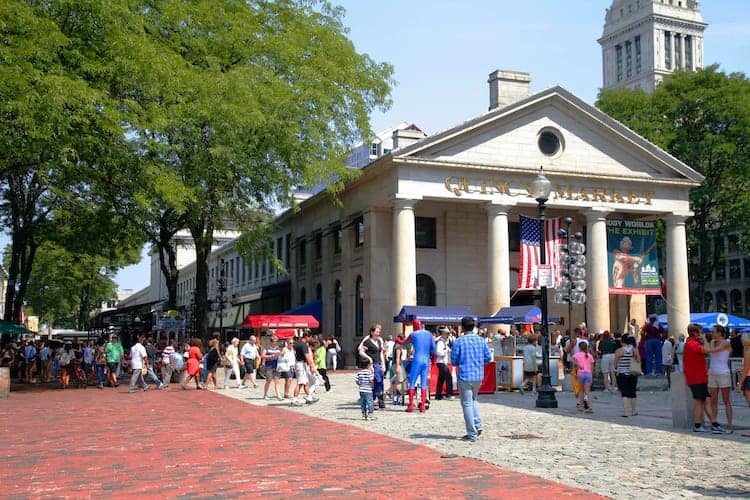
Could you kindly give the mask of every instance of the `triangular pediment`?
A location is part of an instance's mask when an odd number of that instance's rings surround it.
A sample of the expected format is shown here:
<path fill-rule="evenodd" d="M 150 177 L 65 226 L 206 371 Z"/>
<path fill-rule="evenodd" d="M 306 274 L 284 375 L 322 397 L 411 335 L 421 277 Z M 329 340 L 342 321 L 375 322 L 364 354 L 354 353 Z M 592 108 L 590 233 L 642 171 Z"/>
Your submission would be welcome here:
<path fill-rule="evenodd" d="M 576 176 L 626 179 L 634 181 L 698 184 L 704 179 L 700 174 L 620 123 L 560 87 L 553 87 L 504 108 L 498 109 L 446 131 L 394 152 L 394 159 L 418 159 L 426 163 L 491 167 L 499 169 L 536 171 L 542 164 L 547 172 Z M 547 156 L 541 152 L 538 142 L 542 131 L 550 131 L 558 135 L 562 142 L 559 154 Z"/>

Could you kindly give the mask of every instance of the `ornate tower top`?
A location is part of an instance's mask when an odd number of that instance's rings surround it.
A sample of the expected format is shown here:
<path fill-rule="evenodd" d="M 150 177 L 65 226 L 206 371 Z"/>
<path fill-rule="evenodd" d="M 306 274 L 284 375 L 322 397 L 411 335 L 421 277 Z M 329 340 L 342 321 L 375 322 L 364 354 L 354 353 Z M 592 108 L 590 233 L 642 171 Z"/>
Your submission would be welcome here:
<path fill-rule="evenodd" d="M 603 63 L 603 88 L 617 87 L 638 88 L 651 92 L 664 76 L 676 70 L 692 70 L 703 67 L 703 33 L 707 25 L 703 21 L 698 0 L 613 0 L 612 5 L 606 10 L 603 34 L 598 41 L 602 47 Z"/>

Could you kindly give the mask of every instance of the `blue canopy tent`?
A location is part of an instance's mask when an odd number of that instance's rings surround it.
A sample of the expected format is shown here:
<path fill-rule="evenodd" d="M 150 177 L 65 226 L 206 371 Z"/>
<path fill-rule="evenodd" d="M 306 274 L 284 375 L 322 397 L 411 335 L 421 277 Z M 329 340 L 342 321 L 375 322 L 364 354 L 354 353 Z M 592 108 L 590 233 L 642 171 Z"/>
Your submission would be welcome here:
<path fill-rule="evenodd" d="M 497 323 L 504 324 L 527 323 L 525 324 L 541 323 L 541 309 L 533 305 L 524 305 L 520 306 L 511 306 L 502 308 L 493 315 L 488 317 L 479 317 L 480 323 Z M 548 323 L 560 323 L 560 318 L 555 316 L 548 316 Z"/>
<path fill-rule="evenodd" d="M 705 312 L 701 313 L 690 313 L 690 323 L 699 325 L 705 331 L 710 331 L 714 325 L 721 324 L 726 317 L 726 327 L 739 330 L 750 329 L 750 319 L 748 319 L 729 314 L 717 312 Z M 660 324 L 668 329 L 668 319 L 666 314 L 662 314 L 657 317 Z"/>
<path fill-rule="evenodd" d="M 418 318 L 424 324 L 451 323 L 460 323 L 463 316 L 478 317 L 466 306 L 447 306 L 443 307 L 437 306 L 403 306 L 398 315 L 393 318 L 393 323 L 409 323 Z"/>
<path fill-rule="evenodd" d="M 313 316 L 320 322 L 322 322 L 322 301 L 311 301 L 281 313 L 283 315 L 309 315 Z"/>

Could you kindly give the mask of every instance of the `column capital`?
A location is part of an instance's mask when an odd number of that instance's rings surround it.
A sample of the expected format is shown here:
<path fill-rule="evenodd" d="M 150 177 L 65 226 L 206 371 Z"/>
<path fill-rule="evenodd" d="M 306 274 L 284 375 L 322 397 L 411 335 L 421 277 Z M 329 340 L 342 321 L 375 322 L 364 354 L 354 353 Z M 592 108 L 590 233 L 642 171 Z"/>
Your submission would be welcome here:
<path fill-rule="evenodd" d="M 592 208 L 584 213 L 588 222 L 591 223 L 602 220 L 606 220 L 608 214 L 614 211 L 608 208 L 600 207 Z"/>
<path fill-rule="evenodd" d="M 494 202 L 488 202 L 484 204 L 484 206 L 489 215 L 497 215 L 508 214 L 510 210 L 514 205 L 498 203 Z"/>
<path fill-rule="evenodd" d="M 692 215 L 683 214 L 679 214 L 671 213 L 673 214 L 668 214 L 662 217 L 667 225 L 685 225 L 686 219 Z"/>
<path fill-rule="evenodd" d="M 413 209 L 418 202 L 421 201 L 421 197 L 405 195 L 396 195 L 391 201 L 394 208 L 401 209 Z"/>

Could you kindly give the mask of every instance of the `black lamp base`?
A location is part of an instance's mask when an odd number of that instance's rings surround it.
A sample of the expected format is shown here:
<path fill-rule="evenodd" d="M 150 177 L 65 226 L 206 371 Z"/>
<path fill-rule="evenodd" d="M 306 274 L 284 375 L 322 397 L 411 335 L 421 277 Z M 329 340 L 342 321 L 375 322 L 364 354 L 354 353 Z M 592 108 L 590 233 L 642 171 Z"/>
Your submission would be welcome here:
<path fill-rule="evenodd" d="M 543 377 L 541 385 L 537 390 L 536 408 L 558 408 L 558 403 L 555 396 L 556 390 L 551 385 L 549 376 Z"/>

